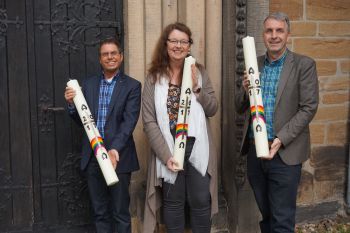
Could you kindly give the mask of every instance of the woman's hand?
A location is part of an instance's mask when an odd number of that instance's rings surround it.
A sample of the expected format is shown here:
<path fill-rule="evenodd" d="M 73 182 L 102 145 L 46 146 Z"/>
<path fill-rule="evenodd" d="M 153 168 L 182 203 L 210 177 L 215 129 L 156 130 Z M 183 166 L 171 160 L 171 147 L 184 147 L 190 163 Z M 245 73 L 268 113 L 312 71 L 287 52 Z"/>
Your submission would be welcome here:
<path fill-rule="evenodd" d="M 191 65 L 192 81 L 192 89 L 195 90 L 198 88 L 199 88 L 198 85 L 198 77 L 199 77 L 197 73 L 197 69 L 195 64 L 193 64 Z"/>
<path fill-rule="evenodd" d="M 198 95 L 201 89 L 201 87 L 199 85 L 198 78 L 199 80 L 199 75 L 197 74 L 198 70 L 195 64 L 193 64 L 191 65 L 192 77 L 192 90 L 194 94 Z"/>
<path fill-rule="evenodd" d="M 178 165 L 178 164 L 173 157 L 170 157 L 167 162 L 166 165 L 168 169 L 174 172 L 178 171 L 176 169 L 176 168 Z"/>

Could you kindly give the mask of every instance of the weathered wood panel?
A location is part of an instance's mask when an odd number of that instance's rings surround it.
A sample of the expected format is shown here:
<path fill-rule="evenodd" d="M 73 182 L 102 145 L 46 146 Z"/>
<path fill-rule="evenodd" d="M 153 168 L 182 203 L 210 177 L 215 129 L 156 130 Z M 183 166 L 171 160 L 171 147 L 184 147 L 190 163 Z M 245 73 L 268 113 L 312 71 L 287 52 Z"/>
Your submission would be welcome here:
<path fill-rule="evenodd" d="M 10 164 L 11 173 L 9 187 L 12 197 L 12 223 L 9 227 L 13 229 L 30 229 L 32 222 L 33 205 L 32 196 L 32 178 L 31 180 L 32 168 L 30 126 L 29 100 L 27 56 L 26 35 L 26 28 L 24 24 L 25 15 L 25 1 L 16 2 L 8 0 L 5 3 L 7 16 L 18 20 L 18 24 L 14 23 L 8 25 L 6 36 L 7 42 L 7 69 L 9 106 L 10 132 Z"/>
<path fill-rule="evenodd" d="M 0 226 L 11 226 L 12 217 L 12 200 L 11 191 L 9 188 L 11 180 L 10 145 L 10 130 L 9 107 L 9 94 L 8 85 L 7 62 L 7 43 L 5 35 L 5 32 L 1 31 L 0 34 L 0 104 L 1 108 L 0 115 L 0 128 L 1 126 L 0 135 L 0 198 Z M 5 9 L 5 4 L 4 0 L 0 0 L 0 9 Z"/>
<path fill-rule="evenodd" d="M 58 223 L 57 188 L 57 176 L 55 147 L 54 128 L 54 119 L 53 112 L 48 109 L 48 108 L 53 106 L 53 95 L 54 91 L 52 71 L 53 67 L 52 56 L 51 25 L 43 22 L 50 22 L 51 18 L 50 1 L 41 0 L 34 3 L 34 19 L 42 23 L 35 24 L 34 33 L 35 31 L 35 51 L 36 73 L 37 101 L 38 102 L 39 136 L 39 146 L 41 195 L 42 215 L 43 221 L 49 225 L 55 225 Z"/>
<path fill-rule="evenodd" d="M 118 35 L 122 38 L 123 11 L 122 0 L 62 1 L 29 0 L 23 1 L 0 0 L 0 102 L 2 110 L 0 114 L 1 129 L 0 136 L 0 232 L 91 232 L 91 214 L 85 182 L 79 169 L 82 130 L 74 124 L 65 112 L 64 89 L 69 77 L 81 79 L 100 72 L 98 58 L 97 45 L 102 37 Z"/>
<path fill-rule="evenodd" d="M 230 231 L 236 232 L 238 221 L 238 204 L 237 202 L 239 193 L 239 187 L 237 187 L 235 177 L 236 177 L 237 155 L 237 143 L 235 142 L 236 134 L 236 126 L 235 121 L 236 115 L 234 111 L 234 101 L 235 75 L 236 71 L 235 67 L 236 63 L 236 48 L 235 43 L 236 39 L 236 35 L 235 31 L 236 27 L 236 8 L 235 1 L 223 1 L 223 18 L 222 26 L 223 40 L 222 55 L 223 59 L 222 68 L 223 79 L 222 80 L 222 139 L 221 146 L 222 152 L 222 184 L 228 206 L 228 223 Z"/>

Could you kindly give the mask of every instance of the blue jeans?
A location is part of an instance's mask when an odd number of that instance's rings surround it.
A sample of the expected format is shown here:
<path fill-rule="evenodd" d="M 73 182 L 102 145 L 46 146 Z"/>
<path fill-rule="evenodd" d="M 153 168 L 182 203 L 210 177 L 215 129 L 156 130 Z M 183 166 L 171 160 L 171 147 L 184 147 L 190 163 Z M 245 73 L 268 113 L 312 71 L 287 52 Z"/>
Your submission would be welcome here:
<path fill-rule="evenodd" d="M 249 182 L 253 190 L 257 204 L 262 215 L 262 220 L 260 223 L 260 228 L 262 233 L 294 233 L 297 192 L 301 174 L 301 164 L 295 165 L 288 165 L 283 162 L 277 153 L 272 160 L 265 160 L 257 158 L 254 144 L 250 145 L 247 160 L 247 173 Z"/>

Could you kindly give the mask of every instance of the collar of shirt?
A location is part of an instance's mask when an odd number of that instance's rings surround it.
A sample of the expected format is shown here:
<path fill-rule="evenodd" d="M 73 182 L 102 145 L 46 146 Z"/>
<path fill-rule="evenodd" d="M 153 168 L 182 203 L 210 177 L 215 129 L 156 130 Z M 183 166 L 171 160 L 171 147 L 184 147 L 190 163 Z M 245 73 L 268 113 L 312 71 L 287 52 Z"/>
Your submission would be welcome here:
<path fill-rule="evenodd" d="M 286 50 L 282 56 L 277 60 L 270 62 L 270 60 L 266 52 L 265 56 L 264 65 L 265 66 L 279 66 L 283 64 L 285 60 L 286 56 L 289 51 L 287 48 Z"/>
<path fill-rule="evenodd" d="M 114 82 L 118 80 L 117 79 L 120 77 L 120 73 L 121 73 L 118 69 L 118 71 L 114 77 L 110 79 L 106 79 L 104 75 L 104 72 L 102 72 L 101 77 L 103 83 L 107 85 L 111 85 L 113 81 Z"/>

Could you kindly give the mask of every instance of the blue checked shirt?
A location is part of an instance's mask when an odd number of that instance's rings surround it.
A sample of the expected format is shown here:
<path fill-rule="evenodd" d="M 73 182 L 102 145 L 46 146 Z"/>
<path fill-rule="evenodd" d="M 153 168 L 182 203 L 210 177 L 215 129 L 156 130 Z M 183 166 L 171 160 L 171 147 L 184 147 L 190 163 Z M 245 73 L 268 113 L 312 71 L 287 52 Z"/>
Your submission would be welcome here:
<path fill-rule="evenodd" d="M 276 61 L 270 62 L 267 55 L 265 57 L 263 70 L 260 76 L 263 105 L 264 105 L 264 111 L 266 123 L 267 132 L 268 140 L 272 141 L 275 137 L 275 133 L 273 128 L 274 116 L 274 110 L 278 84 L 283 66 L 288 50 L 286 50 L 282 57 Z M 253 128 L 251 123 L 251 129 L 249 133 L 249 138 L 254 138 Z"/>
<path fill-rule="evenodd" d="M 104 128 L 109 105 L 114 88 L 116 84 L 116 82 L 119 77 L 119 71 L 114 78 L 110 81 L 107 81 L 104 77 L 104 75 L 101 76 L 100 86 L 99 95 L 98 114 L 97 123 L 97 127 L 103 139 L 104 137 Z"/>
<path fill-rule="evenodd" d="M 264 63 L 264 67 L 260 77 L 261 81 L 262 91 L 262 96 L 264 108 L 266 124 L 267 130 L 268 140 L 273 140 L 275 137 L 275 133 L 273 127 L 275 102 L 277 93 L 277 89 L 281 73 L 285 59 L 288 50 L 287 49 L 281 58 L 275 61 L 271 62 L 268 59 L 267 54 Z"/>

